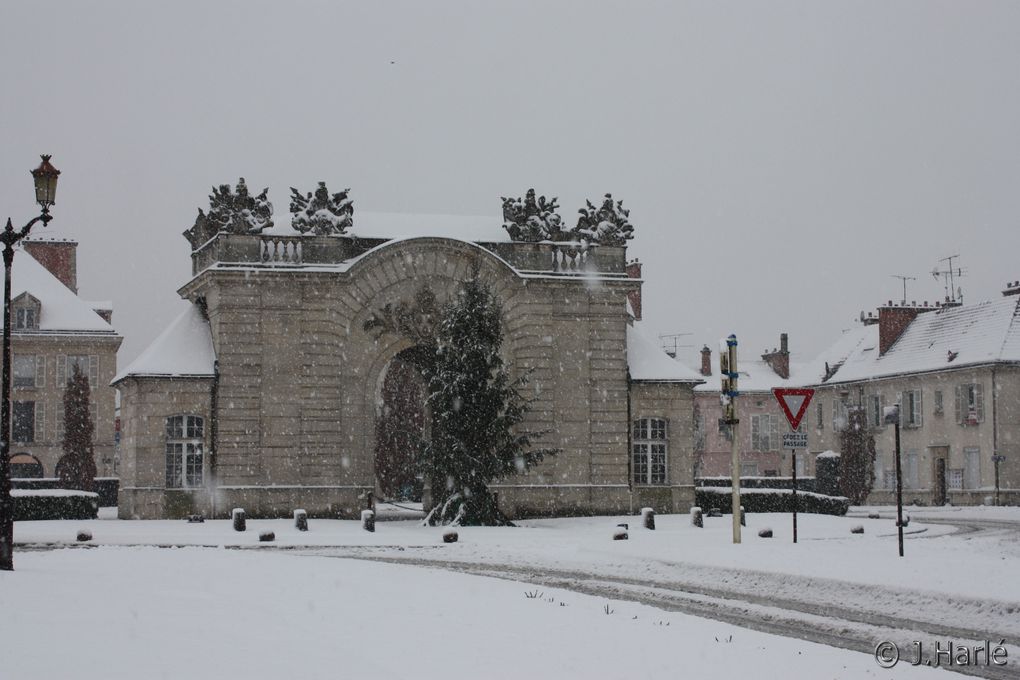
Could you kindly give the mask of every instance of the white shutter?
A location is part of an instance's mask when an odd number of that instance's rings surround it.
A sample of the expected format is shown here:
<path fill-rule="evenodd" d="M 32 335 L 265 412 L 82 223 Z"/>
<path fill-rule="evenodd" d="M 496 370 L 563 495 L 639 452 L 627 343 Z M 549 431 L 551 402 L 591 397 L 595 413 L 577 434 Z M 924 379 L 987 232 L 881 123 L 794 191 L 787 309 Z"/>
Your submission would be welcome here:
<path fill-rule="evenodd" d="M 913 424 L 916 426 L 921 426 L 923 422 L 923 394 L 922 390 L 914 390 L 914 417 Z"/>
<path fill-rule="evenodd" d="M 754 414 L 751 418 L 751 441 L 752 443 L 751 448 L 755 451 L 760 451 L 760 416 Z"/>
<path fill-rule="evenodd" d="M 984 421 L 983 384 L 979 383 L 974 385 L 975 403 L 976 416 L 979 423 Z"/>
<path fill-rule="evenodd" d="M 41 388 L 45 387 L 45 375 L 46 359 L 45 355 L 36 355 L 35 385 L 37 388 Z"/>
<path fill-rule="evenodd" d="M 97 355 L 89 355 L 89 379 L 90 387 L 94 389 L 98 386 L 99 364 L 99 359 Z"/>
<path fill-rule="evenodd" d="M 34 440 L 37 442 L 41 442 L 45 441 L 45 402 L 39 401 L 35 401 L 35 407 Z"/>
<path fill-rule="evenodd" d="M 958 424 L 963 424 L 963 401 L 962 386 L 958 384 L 955 388 L 955 419 Z"/>
<path fill-rule="evenodd" d="M 66 355 L 58 354 L 55 375 L 56 387 L 59 389 L 65 389 L 67 380 L 66 375 Z"/>
<path fill-rule="evenodd" d="M 778 450 L 779 446 L 778 444 L 779 440 L 778 431 L 778 418 L 775 416 L 769 416 L 769 421 L 771 425 L 769 446 L 767 450 L 771 451 Z"/>
<path fill-rule="evenodd" d="M 93 422 L 93 440 L 94 442 L 99 440 L 99 418 L 98 405 L 96 401 L 90 401 L 90 410 Z"/>

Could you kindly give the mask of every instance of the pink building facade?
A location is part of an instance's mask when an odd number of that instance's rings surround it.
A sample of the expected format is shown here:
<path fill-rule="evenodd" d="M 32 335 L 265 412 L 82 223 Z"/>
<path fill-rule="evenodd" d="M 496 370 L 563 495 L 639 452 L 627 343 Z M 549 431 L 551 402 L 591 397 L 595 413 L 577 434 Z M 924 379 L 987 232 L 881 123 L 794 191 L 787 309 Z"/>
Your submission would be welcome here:
<path fill-rule="evenodd" d="M 737 434 L 740 444 L 741 476 L 788 476 L 792 474 L 790 453 L 781 449 L 782 435 L 790 430 L 787 420 L 771 391 L 775 388 L 795 386 L 791 374 L 787 334 L 782 333 L 779 348 L 763 354 L 760 360 L 738 359 L 739 371 L 737 409 L 739 422 Z M 731 476 L 731 443 L 721 422 L 720 381 L 718 370 L 718 356 L 706 346 L 701 351 L 700 371 L 706 382 L 695 387 L 695 444 L 695 477 Z M 797 476 L 804 476 L 811 473 L 807 455 L 797 457 Z"/>

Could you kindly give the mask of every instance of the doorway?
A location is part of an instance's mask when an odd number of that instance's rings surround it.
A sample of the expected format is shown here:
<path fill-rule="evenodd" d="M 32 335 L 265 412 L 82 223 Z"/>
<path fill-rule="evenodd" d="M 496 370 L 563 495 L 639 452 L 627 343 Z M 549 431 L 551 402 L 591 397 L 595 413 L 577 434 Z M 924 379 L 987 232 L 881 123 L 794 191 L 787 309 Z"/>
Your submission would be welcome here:
<path fill-rule="evenodd" d="M 381 409 L 377 415 L 375 461 L 376 482 L 383 499 L 397 501 L 422 502 L 423 480 L 420 463 L 420 457 L 426 440 L 428 423 L 425 384 L 416 351 L 412 348 L 395 356 L 387 366 L 380 390 Z"/>
<path fill-rule="evenodd" d="M 932 478 L 933 486 L 932 505 L 941 506 L 946 504 L 948 499 L 947 490 L 947 469 L 948 447 L 934 447 L 931 449 L 933 458 L 933 473 Z"/>

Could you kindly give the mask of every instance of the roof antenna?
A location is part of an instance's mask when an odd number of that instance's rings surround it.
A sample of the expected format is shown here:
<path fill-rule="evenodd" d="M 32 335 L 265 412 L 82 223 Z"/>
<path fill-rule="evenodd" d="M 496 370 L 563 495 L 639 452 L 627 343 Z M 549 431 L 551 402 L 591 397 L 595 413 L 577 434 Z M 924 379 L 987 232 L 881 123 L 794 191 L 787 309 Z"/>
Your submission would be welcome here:
<path fill-rule="evenodd" d="M 891 277 L 901 279 L 903 286 L 903 293 L 902 304 L 905 305 L 907 298 L 907 280 L 916 281 L 916 277 L 913 277 L 901 275 L 890 275 Z"/>
<path fill-rule="evenodd" d="M 678 353 L 678 349 L 683 348 L 689 348 L 694 346 L 687 343 L 686 345 L 679 344 L 679 338 L 692 335 L 694 333 L 688 332 L 686 333 L 659 334 L 659 338 L 662 343 L 662 349 L 671 357 L 675 359 Z"/>
<path fill-rule="evenodd" d="M 932 275 L 936 280 L 941 277 L 943 281 L 945 292 L 945 302 L 952 304 L 962 304 L 963 295 L 962 288 L 956 285 L 956 279 L 961 278 L 966 274 L 966 270 L 953 266 L 953 260 L 959 258 L 960 254 L 956 254 L 941 259 L 938 261 L 947 263 L 946 269 L 940 269 L 937 265 L 932 271 Z"/>

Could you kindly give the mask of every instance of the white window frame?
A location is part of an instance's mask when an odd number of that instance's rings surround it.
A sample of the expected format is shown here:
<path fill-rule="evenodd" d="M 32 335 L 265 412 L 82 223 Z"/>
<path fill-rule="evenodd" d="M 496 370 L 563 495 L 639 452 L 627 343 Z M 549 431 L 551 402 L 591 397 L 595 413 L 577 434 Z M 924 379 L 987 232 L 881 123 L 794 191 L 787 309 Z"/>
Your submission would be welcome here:
<path fill-rule="evenodd" d="M 12 362 L 12 386 L 15 388 L 33 388 L 37 386 L 38 378 L 38 363 L 36 355 L 15 353 L 13 357 Z M 25 372 L 25 368 L 30 368 L 30 375 Z M 19 376 L 19 368 L 25 374 Z"/>
<path fill-rule="evenodd" d="M 775 415 L 769 414 L 753 414 L 751 417 L 751 447 L 753 451 L 762 453 L 778 451 L 779 447 L 778 426 L 778 419 Z"/>
<path fill-rule="evenodd" d="M 637 418 L 632 424 L 632 473 L 635 484 L 647 486 L 662 486 L 668 484 L 668 456 L 669 424 L 668 419 L 655 417 Z"/>
<path fill-rule="evenodd" d="M 964 463 L 964 488 L 969 489 L 977 489 L 981 488 L 981 462 L 980 447 L 963 447 Z"/>
<path fill-rule="evenodd" d="M 37 330 L 39 326 L 38 311 L 34 306 L 18 306 L 14 311 L 15 322 L 14 327 L 15 330 Z"/>
<path fill-rule="evenodd" d="M 204 444 L 205 418 L 196 415 L 181 414 L 168 417 L 165 422 L 165 488 L 182 489 L 202 488 L 204 479 Z"/>
<path fill-rule="evenodd" d="M 904 418 L 901 425 L 906 428 L 920 428 L 923 424 L 923 394 L 921 389 L 904 390 L 901 394 L 901 412 Z"/>
<path fill-rule="evenodd" d="M 882 429 L 884 425 L 883 410 L 884 412 L 884 397 L 880 394 L 871 394 L 868 398 L 868 416 L 869 424 L 872 429 Z"/>
<path fill-rule="evenodd" d="M 956 391 L 956 419 L 958 424 L 965 426 L 973 426 L 984 422 L 984 406 L 983 383 L 966 383 L 958 385 Z"/>

